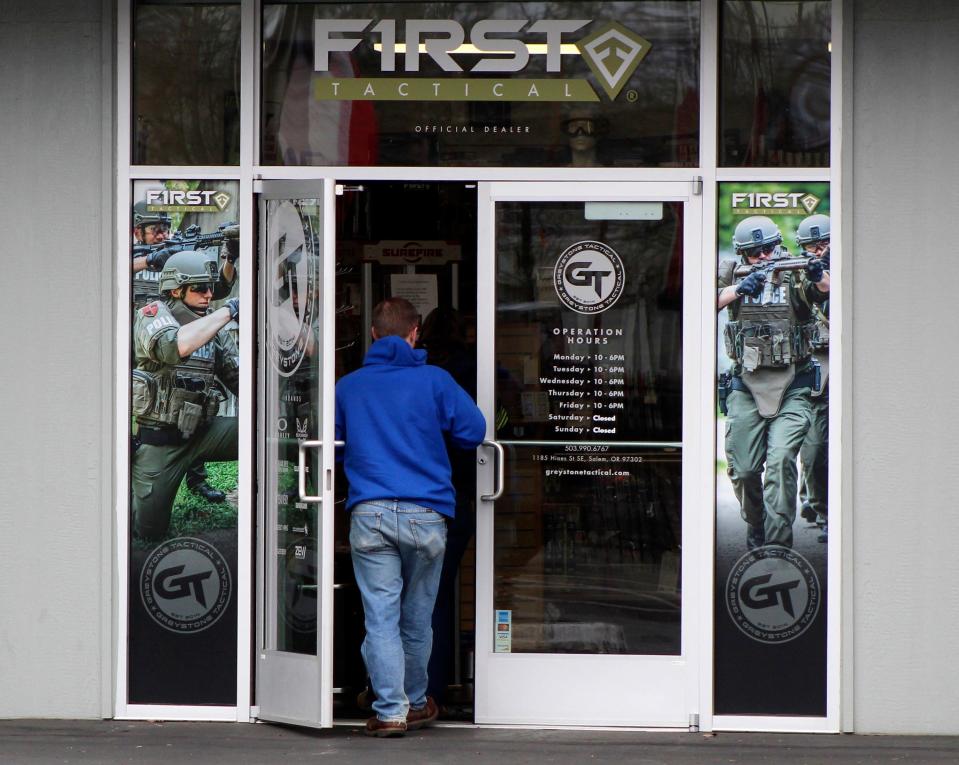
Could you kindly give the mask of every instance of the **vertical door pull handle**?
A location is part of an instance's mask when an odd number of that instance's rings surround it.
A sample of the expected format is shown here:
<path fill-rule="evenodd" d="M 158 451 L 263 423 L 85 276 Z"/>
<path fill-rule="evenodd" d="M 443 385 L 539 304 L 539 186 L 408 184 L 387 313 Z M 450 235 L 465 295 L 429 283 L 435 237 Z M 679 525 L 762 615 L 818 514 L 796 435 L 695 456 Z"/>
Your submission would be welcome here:
<path fill-rule="evenodd" d="M 481 446 L 487 446 L 493 448 L 495 455 L 495 475 L 494 490 L 491 494 L 483 495 L 480 498 L 485 501 L 494 501 L 498 499 L 502 496 L 505 486 L 505 454 L 503 446 L 498 442 L 494 440 L 484 440 Z"/>

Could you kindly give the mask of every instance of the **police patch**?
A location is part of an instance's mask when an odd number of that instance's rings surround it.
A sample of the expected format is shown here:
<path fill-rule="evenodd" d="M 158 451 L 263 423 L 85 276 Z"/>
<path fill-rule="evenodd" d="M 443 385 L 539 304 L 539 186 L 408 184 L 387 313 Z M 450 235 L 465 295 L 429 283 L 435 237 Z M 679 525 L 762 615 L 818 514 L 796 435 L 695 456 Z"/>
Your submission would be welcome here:
<path fill-rule="evenodd" d="M 158 306 L 156 303 L 152 303 L 145 306 L 140 310 L 144 316 L 151 317 L 156 316 L 158 310 Z"/>

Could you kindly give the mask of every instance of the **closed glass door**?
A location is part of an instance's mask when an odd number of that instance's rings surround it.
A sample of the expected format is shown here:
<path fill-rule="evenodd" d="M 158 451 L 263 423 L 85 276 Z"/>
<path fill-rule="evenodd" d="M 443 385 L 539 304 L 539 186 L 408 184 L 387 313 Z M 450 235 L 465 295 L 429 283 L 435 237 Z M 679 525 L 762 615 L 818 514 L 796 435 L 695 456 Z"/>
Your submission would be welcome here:
<path fill-rule="evenodd" d="M 480 263 L 479 322 L 479 399 L 489 422 L 487 447 L 480 452 L 478 475 L 476 721 L 489 723 L 687 727 L 698 710 L 697 587 L 697 526 L 710 516 L 694 498 L 699 406 L 692 406 L 700 375 L 699 262 L 691 258 L 691 244 L 699 241 L 701 206 L 689 183 L 629 183 L 563 184 L 505 183 L 480 185 Z"/>

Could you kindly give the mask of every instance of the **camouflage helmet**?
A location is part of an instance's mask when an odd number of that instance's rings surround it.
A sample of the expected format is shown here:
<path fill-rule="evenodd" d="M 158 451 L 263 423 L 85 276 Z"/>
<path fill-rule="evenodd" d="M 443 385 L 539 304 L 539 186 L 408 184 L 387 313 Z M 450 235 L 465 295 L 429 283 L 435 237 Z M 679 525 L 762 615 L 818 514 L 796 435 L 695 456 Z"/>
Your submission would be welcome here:
<path fill-rule="evenodd" d="M 144 225 L 160 223 L 170 227 L 172 223 L 171 217 L 168 213 L 160 211 L 149 211 L 147 201 L 141 200 L 134 205 L 133 210 L 133 227 L 136 228 Z"/>
<path fill-rule="evenodd" d="M 769 218 L 765 216 L 751 216 L 744 219 L 737 224 L 732 237 L 735 252 L 740 255 L 745 251 L 764 245 L 779 245 L 783 240 L 782 235 L 777 225 Z"/>
<path fill-rule="evenodd" d="M 796 241 L 801 246 L 821 242 L 829 242 L 830 238 L 830 220 L 829 216 L 822 214 L 816 214 L 807 217 L 800 222 L 797 228 L 796 235 Z"/>
<path fill-rule="evenodd" d="M 218 280 L 218 269 L 215 255 L 216 249 L 212 248 L 213 256 L 209 255 L 211 248 L 195 250 L 187 250 L 173 254 L 166 262 L 160 274 L 159 289 L 161 293 L 166 294 L 179 287 L 193 284 L 214 283 Z"/>

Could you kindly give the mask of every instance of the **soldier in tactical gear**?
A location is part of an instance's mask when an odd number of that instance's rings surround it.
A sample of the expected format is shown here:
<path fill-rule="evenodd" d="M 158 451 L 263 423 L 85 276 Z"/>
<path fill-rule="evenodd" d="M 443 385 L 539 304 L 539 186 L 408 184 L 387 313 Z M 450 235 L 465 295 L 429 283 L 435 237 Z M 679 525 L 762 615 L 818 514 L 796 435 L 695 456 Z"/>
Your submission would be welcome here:
<path fill-rule="evenodd" d="M 134 311 L 138 311 L 146 305 L 159 297 L 159 282 L 162 270 L 168 256 L 162 249 L 155 249 L 147 254 L 139 255 L 135 254 L 133 258 L 133 299 Z M 170 240 L 172 220 L 167 212 L 149 210 L 146 200 L 141 200 L 134 205 L 132 237 L 134 247 L 141 245 L 151 246 L 161 244 Z M 214 287 L 214 299 L 228 296 L 235 285 L 235 256 L 238 245 L 238 238 L 224 239 L 225 259 Z M 219 503 L 225 501 L 226 495 L 209 484 L 204 463 L 200 462 L 190 468 L 186 476 L 188 489 L 209 502 Z M 203 250 L 209 258 L 216 260 L 221 256 L 218 247 L 210 247 Z"/>
<path fill-rule="evenodd" d="M 828 411 L 829 333 L 828 302 L 814 304 L 815 329 L 811 341 L 813 358 L 819 367 L 821 383 L 818 388 L 811 391 L 811 425 L 800 451 L 802 473 L 800 486 L 801 514 L 806 520 L 817 523 L 824 528 L 818 541 L 827 542 L 828 478 Z M 829 267 L 830 233 L 830 219 L 827 215 L 817 214 L 803 219 L 797 228 L 796 241 L 806 254 L 819 258 L 825 265 L 827 272 Z"/>
<path fill-rule="evenodd" d="M 134 532 L 139 538 L 158 539 L 167 533 L 175 493 L 189 466 L 205 460 L 232 460 L 237 458 L 237 419 L 216 416 L 223 397 L 219 382 L 236 395 L 238 382 L 238 353 L 234 341 L 223 328 L 239 315 L 239 300 L 235 298 L 215 311 L 208 311 L 218 268 L 201 250 L 180 252 L 169 258 L 161 274 L 159 288 L 164 299 L 146 305 L 136 313 L 134 324 L 134 359 L 132 410 L 137 422 L 140 447 L 134 455 L 132 467 L 132 505 Z"/>
<path fill-rule="evenodd" d="M 766 275 L 760 270 L 739 278 L 735 274 L 737 266 L 771 262 L 788 254 L 782 248 L 782 235 L 775 223 L 766 216 L 751 216 L 738 223 L 733 234 L 734 249 L 741 261 L 725 260 L 719 266 L 718 309 L 727 308 L 729 320 L 725 332 L 726 352 L 733 362 L 728 396 L 725 446 L 730 480 L 741 505 L 741 514 L 747 525 L 747 546 L 751 549 L 768 543 L 792 547 L 792 527 L 795 516 L 797 483 L 797 455 L 810 424 L 810 391 L 815 383 L 815 367 L 812 361 L 813 306 L 828 299 L 829 279 L 819 261 L 811 262 L 803 271 L 786 271 L 772 293 L 763 297 Z"/>

